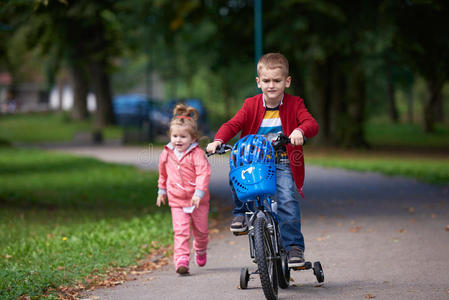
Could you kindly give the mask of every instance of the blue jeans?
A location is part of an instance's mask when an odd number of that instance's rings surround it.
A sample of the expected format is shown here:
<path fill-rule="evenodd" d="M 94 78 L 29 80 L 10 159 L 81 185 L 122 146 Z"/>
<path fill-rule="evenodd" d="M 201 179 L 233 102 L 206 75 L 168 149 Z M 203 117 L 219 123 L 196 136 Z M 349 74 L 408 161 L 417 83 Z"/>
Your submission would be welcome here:
<path fill-rule="evenodd" d="M 299 202 L 295 197 L 296 187 L 295 183 L 293 179 L 291 169 L 289 163 L 276 163 L 276 192 L 275 197 L 277 201 L 277 212 L 279 219 L 279 223 L 281 246 L 288 252 L 291 246 L 298 246 L 304 251 L 305 249 L 304 238 L 301 231 L 301 216 Z M 232 193 L 235 207 L 233 208 L 233 216 L 244 215 L 247 210 L 248 212 L 247 206 L 237 198 L 233 188 L 232 189 Z"/>

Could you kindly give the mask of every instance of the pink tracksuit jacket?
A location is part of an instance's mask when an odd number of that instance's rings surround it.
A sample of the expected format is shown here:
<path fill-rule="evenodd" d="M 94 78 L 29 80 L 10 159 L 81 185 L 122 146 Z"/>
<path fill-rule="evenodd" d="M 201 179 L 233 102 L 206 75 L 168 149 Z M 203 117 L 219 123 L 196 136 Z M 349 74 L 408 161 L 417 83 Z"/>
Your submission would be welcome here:
<path fill-rule="evenodd" d="M 190 206 L 190 201 L 194 194 L 202 198 L 201 203 L 209 201 L 209 188 L 208 188 L 211 172 L 209 163 L 205 156 L 204 152 L 195 141 L 184 153 L 179 161 L 175 154 L 173 146 L 169 144 L 166 145 L 160 156 L 159 163 L 159 179 L 158 181 L 159 193 L 166 193 L 167 195 L 170 207 L 185 207 Z"/>
<path fill-rule="evenodd" d="M 211 171 L 209 163 L 205 156 L 204 151 L 199 147 L 197 143 L 193 143 L 185 152 L 181 159 L 178 159 L 171 144 L 166 145 L 160 156 L 159 165 L 159 181 L 158 179 L 159 194 L 167 194 L 168 198 L 168 203 L 171 208 L 173 229 L 174 233 L 174 261 L 176 268 L 180 261 L 189 261 L 190 249 L 189 250 L 190 231 L 191 223 L 194 240 L 193 245 L 194 251 L 206 251 L 208 243 L 208 224 L 209 202 L 210 197 L 208 188 Z M 187 207 L 191 206 L 190 201 L 193 195 L 199 196 L 201 199 L 199 207 L 194 209 L 193 213 L 190 214 L 183 211 L 183 207 Z"/>

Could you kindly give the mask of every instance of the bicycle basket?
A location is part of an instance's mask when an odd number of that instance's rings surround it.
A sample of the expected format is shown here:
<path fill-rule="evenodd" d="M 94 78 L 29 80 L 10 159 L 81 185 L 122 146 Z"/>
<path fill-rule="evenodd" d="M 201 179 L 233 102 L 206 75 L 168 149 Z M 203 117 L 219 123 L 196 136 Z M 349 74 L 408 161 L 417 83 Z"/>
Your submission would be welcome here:
<path fill-rule="evenodd" d="M 253 199 L 257 196 L 272 195 L 276 192 L 276 173 L 274 151 L 270 141 L 259 135 L 249 135 L 240 139 L 233 147 L 230 158 L 230 166 L 231 170 L 229 176 L 239 200 L 243 201 Z"/>

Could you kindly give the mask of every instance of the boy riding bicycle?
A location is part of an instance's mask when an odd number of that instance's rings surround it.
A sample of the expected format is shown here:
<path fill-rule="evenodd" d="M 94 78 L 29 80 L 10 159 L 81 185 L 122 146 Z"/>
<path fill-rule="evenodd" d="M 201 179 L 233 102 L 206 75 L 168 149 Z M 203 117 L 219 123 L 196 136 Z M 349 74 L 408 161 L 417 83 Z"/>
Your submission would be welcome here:
<path fill-rule="evenodd" d="M 286 145 L 283 150 L 276 153 L 276 198 L 278 205 L 278 214 L 282 247 L 288 252 L 288 267 L 302 267 L 305 262 L 303 253 L 305 249 L 304 240 L 301 230 L 300 209 L 299 202 L 295 197 L 296 187 L 301 194 L 304 181 L 304 161 L 302 149 L 304 137 L 310 138 L 318 134 L 318 124 L 307 110 L 301 98 L 284 93 L 285 88 L 290 87 L 291 81 L 287 59 L 281 53 L 268 53 L 261 57 L 257 65 L 257 72 L 256 83 L 263 93 L 246 99 L 242 107 L 233 118 L 221 126 L 216 135 L 214 141 L 207 146 L 207 152 L 214 153 L 220 145 L 232 139 L 241 130 L 241 137 L 251 134 L 260 134 L 273 141 L 281 132 L 290 137 L 291 145 Z M 233 233 L 244 232 L 248 230 L 245 219 L 246 206 L 232 193 L 235 207 L 233 211 L 234 218 L 230 228 Z"/>

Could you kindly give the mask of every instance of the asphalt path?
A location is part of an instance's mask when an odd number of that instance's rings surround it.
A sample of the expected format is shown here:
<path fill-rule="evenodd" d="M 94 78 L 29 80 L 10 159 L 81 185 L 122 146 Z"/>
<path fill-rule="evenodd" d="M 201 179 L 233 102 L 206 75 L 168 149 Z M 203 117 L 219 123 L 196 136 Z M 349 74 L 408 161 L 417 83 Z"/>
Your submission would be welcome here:
<path fill-rule="evenodd" d="M 287 290 L 279 289 L 279 299 L 449 299 L 449 196 L 449 187 L 428 185 L 414 180 L 371 173 L 364 173 L 307 166 L 304 193 L 307 198 L 301 201 L 303 231 L 306 244 L 306 260 L 320 261 L 324 270 L 325 284 L 318 284 L 311 270 L 292 272 L 291 285 Z M 239 289 L 240 268 L 247 267 L 255 271 L 255 265 L 249 257 L 247 236 L 235 237 L 224 227 L 214 234 L 208 249 L 208 264 L 201 269 L 191 262 L 189 277 L 175 274 L 173 264 L 161 270 L 139 276 L 135 279 L 115 287 L 95 290 L 85 294 L 85 299 L 264 299 L 258 275 L 252 276 L 246 290 Z M 129 164 L 145 169 L 156 169 L 160 149 L 148 147 L 60 147 L 54 150 L 95 157 L 106 161 Z M 227 185 L 227 166 L 225 157 L 210 158 L 212 169 L 211 188 L 212 200 L 216 207 L 229 205 L 229 191 Z M 223 219 L 232 220 L 230 214 Z"/>

